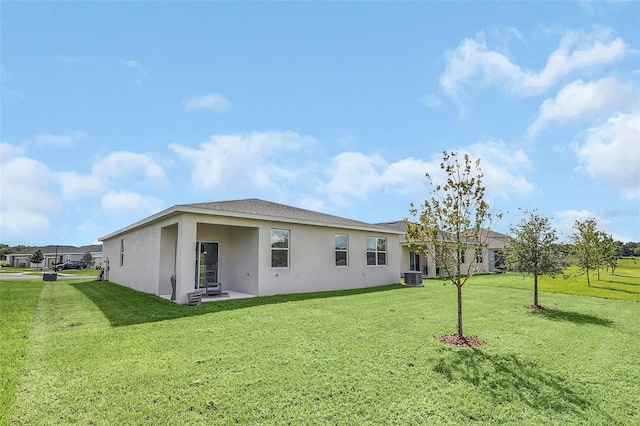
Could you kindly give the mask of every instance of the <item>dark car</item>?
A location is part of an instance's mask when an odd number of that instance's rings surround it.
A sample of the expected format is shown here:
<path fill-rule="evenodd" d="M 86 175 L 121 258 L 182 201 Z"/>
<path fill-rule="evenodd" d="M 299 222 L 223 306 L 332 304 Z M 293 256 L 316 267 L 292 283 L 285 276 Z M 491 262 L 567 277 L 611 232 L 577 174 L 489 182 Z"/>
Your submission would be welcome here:
<path fill-rule="evenodd" d="M 68 261 L 61 264 L 58 264 L 54 266 L 54 271 L 68 270 L 71 269 L 85 269 L 85 264 L 79 261 Z"/>

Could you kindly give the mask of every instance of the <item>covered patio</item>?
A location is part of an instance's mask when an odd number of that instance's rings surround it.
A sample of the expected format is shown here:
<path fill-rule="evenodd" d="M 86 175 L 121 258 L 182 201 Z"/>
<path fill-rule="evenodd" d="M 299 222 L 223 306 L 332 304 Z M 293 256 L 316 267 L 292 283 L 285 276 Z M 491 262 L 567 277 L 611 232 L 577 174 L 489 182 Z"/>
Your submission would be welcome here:
<path fill-rule="evenodd" d="M 225 291 L 223 288 L 221 295 L 215 296 L 201 296 L 201 302 L 215 302 L 229 300 L 239 299 L 254 298 L 258 295 L 240 292 L 232 290 Z M 167 300 L 171 300 L 171 294 L 161 294 L 160 297 Z"/>
<path fill-rule="evenodd" d="M 212 283 L 220 284 L 222 295 L 202 295 L 202 301 L 226 300 L 233 298 L 255 297 L 258 293 L 258 250 L 259 228 L 220 223 L 220 218 L 199 217 L 197 221 L 190 223 L 183 221 L 161 228 L 160 248 L 159 283 L 158 294 L 171 299 L 172 290 L 171 281 L 172 275 L 176 280 L 176 302 L 185 303 L 183 297 L 190 292 L 207 289 Z M 190 230 L 196 230 L 193 234 Z"/>

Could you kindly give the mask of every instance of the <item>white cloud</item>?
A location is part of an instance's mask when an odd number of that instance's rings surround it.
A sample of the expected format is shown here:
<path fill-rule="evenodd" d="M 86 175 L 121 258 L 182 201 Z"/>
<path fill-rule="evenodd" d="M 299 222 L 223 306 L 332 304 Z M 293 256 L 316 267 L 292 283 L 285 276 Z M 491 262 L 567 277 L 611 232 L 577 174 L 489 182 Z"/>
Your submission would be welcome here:
<path fill-rule="evenodd" d="M 144 211 L 149 213 L 153 213 L 162 209 L 162 203 L 158 200 L 132 192 L 121 192 L 111 191 L 101 196 L 101 206 L 105 211 L 112 212 L 129 212 Z"/>
<path fill-rule="evenodd" d="M 298 164 L 298 160 L 289 154 L 300 150 L 303 146 L 311 144 L 315 141 L 307 136 L 303 136 L 291 131 L 283 132 L 254 132 L 249 134 L 223 135 L 215 135 L 195 149 L 177 144 L 169 144 L 169 149 L 173 151 L 182 159 L 192 164 L 191 180 L 195 188 L 200 190 L 211 189 L 228 182 L 233 182 L 236 187 L 247 185 L 254 185 L 260 187 L 274 187 L 278 181 L 295 179 L 301 172 L 302 165 Z"/>
<path fill-rule="evenodd" d="M 50 230 L 51 216 L 61 208 L 60 202 L 53 193 L 52 187 L 55 182 L 53 175 L 47 166 L 40 162 L 21 155 L 22 149 L 6 144 L 2 144 L 2 156 L 0 160 L 0 168 L 2 172 L 2 177 L 0 185 L 0 215 L 2 219 L 0 223 L 1 234 L 7 238 L 33 235 Z"/>
<path fill-rule="evenodd" d="M 167 178 L 164 170 L 151 154 L 141 154 L 128 151 L 115 151 L 95 161 L 89 173 L 84 174 L 76 172 L 59 172 L 54 174 L 56 182 L 60 184 L 62 191 L 62 198 L 68 201 L 90 196 L 99 197 L 104 191 L 111 190 L 122 182 L 129 183 L 133 180 L 150 186 L 157 186 L 166 184 Z"/>
<path fill-rule="evenodd" d="M 512 61 L 506 54 L 490 49 L 487 45 L 484 33 L 478 34 L 475 39 L 463 39 L 457 48 L 446 53 L 446 68 L 440 79 L 441 86 L 449 95 L 458 101 L 464 92 L 464 86 L 473 81 L 492 86 L 501 86 L 510 93 L 521 96 L 538 94 L 558 83 L 560 79 L 577 70 L 615 62 L 627 54 L 630 47 L 620 38 L 613 38 L 610 30 L 598 29 L 590 33 L 571 31 L 566 32 L 562 35 L 558 48 L 550 54 L 543 69 L 538 72 L 523 69 Z"/>
<path fill-rule="evenodd" d="M 303 196 L 300 201 L 299 206 L 302 208 L 306 209 L 320 212 L 325 211 L 326 207 L 324 202 L 322 200 L 312 197 L 307 196 Z"/>
<path fill-rule="evenodd" d="M 628 103 L 632 95 L 635 91 L 631 83 L 625 83 L 614 77 L 607 77 L 594 82 L 586 83 L 580 79 L 569 84 L 560 90 L 554 99 L 546 99 L 540 107 L 538 116 L 528 130 L 529 137 L 533 137 L 548 123 L 552 121 L 578 121 L 593 118 L 603 113 L 610 113 Z"/>
<path fill-rule="evenodd" d="M 434 179 L 439 179 L 441 171 L 439 167 L 440 160 L 433 159 L 429 162 L 419 159 L 409 157 L 389 164 L 382 176 L 382 181 L 385 188 L 394 192 L 405 195 L 411 195 L 417 193 L 422 194 L 426 194 L 430 189 L 426 176 L 427 172 Z"/>
<path fill-rule="evenodd" d="M 36 136 L 34 140 L 37 144 L 42 145 L 51 145 L 61 147 L 69 147 L 74 145 L 76 141 L 86 137 L 86 133 L 79 131 L 75 131 L 67 134 L 63 134 L 59 135 L 47 133 L 41 133 Z"/>
<path fill-rule="evenodd" d="M 139 88 L 143 87 L 145 81 L 149 76 L 146 70 L 141 63 L 135 60 L 128 60 L 120 62 L 125 65 L 135 70 L 137 75 L 133 83 Z"/>
<path fill-rule="evenodd" d="M 444 183 L 444 173 L 440 170 L 441 157 L 435 156 L 429 161 L 409 157 L 389 164 L 382 156 L 376 154 L 368 155 L 358 152 L 345 152 L 334 157 L 327 168 L 328 182 L 321 187 L 321 192 L 327 194 L 338 204 L 347 204 L 351 198 L 364 198 L 376 191 L 389 191 L 402 194 L 425 193 L 429 190 L 425 174 L 429 173 L 435 185 Z M 469 154 L 471 160 L 481 159 L 480 166 L 484 176 L 483 184 L 487 189 L 487 195 L 495 199 L 505 199 L 526 197 L 535 190 L 524 174 L 531 168 L 530 160 L 522 150 L 511 151 L 503 142 L 481 142 L 459 150 L 460 161 L 465 153 Z"/>
<path fill-rule="evenodd" d="M 574 233 L 573 227 L 576 221 L 582 222 L 590 218 L 594 218 L 596 221 L 597 227 L 601 230 L 607 225 L 611 223 L 611 221 L 605 219 L 587 210 L 578 210 L 570 209 L 567 210 L 555 212 L 552 220 L 554 227 L 558 232 L 563 240 L 567 240 L 570 235 Z"/>
<path fill-rule="evenodd" d="M 502 141 L 483 141 L 462 149 L 461 153 L 467 152 L 472 160 L 480 158 L 480 167 L 483 174 L 483 184 L 486 188 L 487 195 L 493 199 L 509 200 L 513 197 L 522 198 L 531 195 L 535 189 L 534 185 L 526 178 L 526 173 L 531 170 L 532 166 L 528 157 L 522 149 L 512 150 Z"/>
<path fill-rule="evenodd" d="M 420 102 L 426 106 L 430 108 L 434 108 L 440 106 L 442 102 L 442 100 L 438 97 L 434 95 L 427 94 L 420 97 Z"/>
<path fill-rule="evenodd" d="M 0 143 L 0 159 L 4 162 L 13 157 L 20 156 L 24 154 L 24 148 L 20 146 L 13 145 L 6 143 Z"/>
<path fill-rule="evenodd" d="M 153 184 L 166 183 L 166 176 L 164 170 L 158 162 L 149 154 L 142 154 L 129 151 L 115 151 L 98 160 L 92 167 L 92 175 L 100 179 L 105 179 L 110 180 L 115 179 L 119 179 L 139 173 L 141 173 L 148 182 Z"/>
<path fill-rule="evenodd" d="M 94 164 L 91 173 L 85 174 L 70 171 L 54 172 L 47 165 L 26 156 L 24 147 L 4 143 L 0 145 L 0 168 L 2 172 L 0 195 L 1 233 L 8 238 L 27 240 L 29 236 L 35 236 L 49 231 L 52 223 L 62 209 L 62 202 L 93 197 L 98 198 L 106 191 L 110 191 L 102 196 L 101 203 L 104 209 L 109 212 L 142 210 L 146 212 L 156 211 L 163 206 L 155 199 L 130 192 L 118 192 L 114 189 L 123 180 L 142 173 L 142 180 L 154 185 L 166 181 L 166 177 L 162 168 L 150 155 L 127 152 L 114 152 L 99 160 Z M 38 136 L 48 142 L 50 135 Z"/>
<path fill-rule="evenodd" d="M 57 55 L 55 58 L 59 61 L 64 63 L 73 64 L 79 63 L 81 64 L 90 63 L 98 58 L 91 56 L 81 56 L 61 55 Z M 126 61 L 120 61 L 122 62 L 126 64 Z"/>
<path fill-rule="evenodd" d="M 334 198 L 334 201 L 340 204 L 345 202 L 342 198 L 347 197 L 365 198 L 369 192 L 377 190 L 382 186 L 382 177 L 387 167 L 387 163 L 382 156 L 375 154 L 371 155 L 367 155 L 357 152 L 343 152 L 333 158 L 327 168 L 327 173 L 331 178 L 323 187 L 323 192 Z"/>
<path fill-rule="evenodd" d="M 98 194 L 104 191 L 106 187 L 106 182 L 101 177 L 91 174 L 81 174 L 74 172 L 61 172 L 56 174 L 57 182 L 59 182 L 62 188 L 62 198 L 67 201 L 76 199 L 94 194 Z"/>
<path fill-rule="evenodd" d="M 18 101 L 26 99 L 26 97 L 23 93 L 13 89 L 3 86 L 1 88 L 1 94 L 3 99 L 8 100 L 14 100 Z"/>
<path fill-rule="evenodd" d="M 640 111 L 635 111 L 630 113 L 619 114 L 612 117 L 605 123 L 588 131 L 582 143 L 578 143 L 576 151 L 582 169 L 586 171 L 592 178 L 603 178 L 627 199 L 640 199 Z"/>
<path fill-rule="evenodd" d="M 208 109 L 217 112 L 222 112 L 232 107 L 232 105 L 230 101 L 218 93 L 212 93 L 202 96 L 197 96 L 184 98 L 183 102 L 186 109 L 190 111 L 195 110 Z"/>

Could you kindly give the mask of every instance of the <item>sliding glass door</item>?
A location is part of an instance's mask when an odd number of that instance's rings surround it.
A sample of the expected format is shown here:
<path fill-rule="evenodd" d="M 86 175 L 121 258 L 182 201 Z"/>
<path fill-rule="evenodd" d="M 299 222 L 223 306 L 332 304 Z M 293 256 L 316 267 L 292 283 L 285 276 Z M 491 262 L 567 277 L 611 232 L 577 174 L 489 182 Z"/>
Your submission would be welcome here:
<path fill-rule="evenodd" d="M 219 254 L 219 245 L 215 242 L 201 242 L 197 242 L 196 259 L 196 275 L 195 288 L 206 288 L 206 282 L 218 282 Z"/>

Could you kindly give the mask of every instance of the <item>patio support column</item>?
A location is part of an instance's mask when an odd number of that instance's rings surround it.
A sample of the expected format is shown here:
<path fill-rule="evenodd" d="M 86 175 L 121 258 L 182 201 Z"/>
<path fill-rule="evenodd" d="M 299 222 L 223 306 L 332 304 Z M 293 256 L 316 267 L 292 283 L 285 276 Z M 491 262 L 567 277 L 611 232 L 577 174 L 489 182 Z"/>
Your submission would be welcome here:
<path fill-rule="evenodd" d="M 176 254 L 176 302 L 182 304 L 187 304 L 187 292 L 194 291 L 195 275 L 195 265 L 197 229 L 197 223 L 194 218 L 186 215 L 182 215 L 178 223 L 178 232 Z"/>

